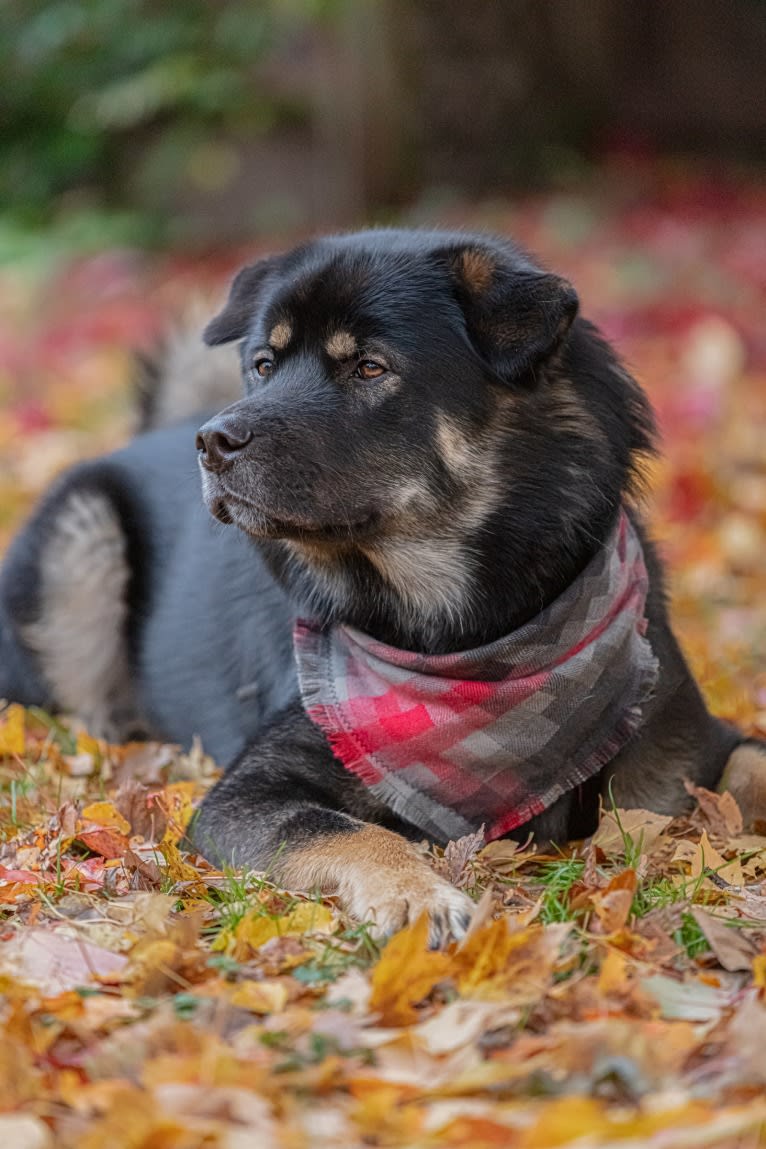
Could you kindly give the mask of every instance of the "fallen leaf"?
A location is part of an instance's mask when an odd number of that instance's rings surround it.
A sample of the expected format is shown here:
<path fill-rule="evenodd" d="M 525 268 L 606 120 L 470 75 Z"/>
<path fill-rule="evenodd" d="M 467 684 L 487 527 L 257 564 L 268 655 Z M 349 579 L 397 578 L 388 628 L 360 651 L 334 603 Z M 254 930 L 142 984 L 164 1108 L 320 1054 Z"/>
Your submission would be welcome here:
<path fill-rule="evenodd" d="M 624 857 L 626 840 L 628 840 L 639 853 L 650 854 L 672 820 L 672 817 L 637 808 L 631 809 L 608 810 L 603 814 L 592 840 L 607 856 Z"/>
<path fill-rule="evenodd" d="M 11 1149 L 48 1149 L 54 1144 L 49 1128 L 38 1118 L 30 1115 L 16 1114 L 0 1114 L 0 1143 Z"/>
<path fill-rule="evenodd" d="M 571 931 L 572 923 L 557 923 L 546 927 L 534 926 L 521 930 L 512 930 L 504 917 L 489 923 L 466 941 L 454 956 L 454 969 L 460 991 L 464 995 L 482 998 L 501 998 L 508 1005 L 524 1004 L 542 997 L 552 981 L 554 966 L 564 940 Z"/>
<path fill-rule="evenodd" d="M 114 805 L 127 821 L 131 833 L 141 837 L 148 842 L 157 842 L 163 837 L 168 821 L 155 794 L 146 786 L 133 778 L 122 783 L 116 794 Z"/>
<path fill-rule="evenodd" d="M 25 750 L 25 711 L 23 707 L 15 703 L 11 703 L 0 715 L 0 758 L 22 756 Z"/>
<path fill-rule="evenodd" d="M 279 1013 L 285 1008 L 290 996 L 286 981 L 271 979 L 260 981 L 246 981 L 239 984 L 232 994 L 230 1000 L 233 1005 L 257 1014 Z"/>
<path fill-rule="evenodd" d="M 231 930 L 222 930 L 212 945 L 215 950 L 222 950 L 241 960 L 273 938 L 302 935 L 306 933 L 331 933 L 335 927 L 335 920 L 330 910 L 322 903 L 300 902 L 285 914 L 271 916 L 261 908 L 250 909 Z"/>
<path fill-rule="evenodd" d="M 743 818 L 733 794 L 728 791 L 716 792 L 694 785 L 687 778 L 684 782 L 685 789 L 698 803 L 700 812 L 711 832 L 725 839 L 743 832 Z"/>
<path fill-rule="evenodd" d="M 98 854 L 107 859 L 121 859 L 130 848 L 129 839 L 119 831 L 105 828 L 103 829 L 80 830 L 76 835 L 77 839 L 91 851 Z"/>
<path fill-rule="evenodd" d="M 372 976 L 371 1011 L 380 1015 L 381 1023 L 388 1026 L 408 1025 L 420 1017 L 416 1008 L 450 972 L 452 961 L 447 954 L 427 949 L 429 924 L 427 915 L 423 914 L 417 921 L 392 936 L 387 943 Z"/>
<path fill-rule="evenodd" d="M 622 929 L 627 922 L 638 885 L 637 875 L 633 869 L 627 869 L 614 876 L 604 888 L 591 894 L 590 900 L 604 934 L 613 934 Z"/>
<path fill-rule="evenodd" d="M 468 862 L 486 844 L 483 825 L 477 832 L 465 836 L 455 841 L 450 841 L 445 848 L 443 859 L 443 871 L 448 880 L 453 884 L 459 886 Z"/>
<path fill-rule="evenodd" d="M 732 925 L 726 925 L 726 919 L 714 916 L 698 906 L 693 906 L 690 911 L 704 934 L 712 951 L 723 968 L 731 971 L 751 969 L 756 953 L 756 948 L 741 928 L 736 928 L 736 920 L 732 920 Z"/>
<path fill-rule="evenodd" d="M 657 974 L 641 978 L 641 985 L 648 994 L 658 1002 L 662 1018 L 704 1022 L 717 1021 L 731 1002 L 731 995 L 725 991 L 705 984 L 699 981 L 683 982 L 677 981 L 663 975 Z"/>
<path fill-rule="evenodd" d="M 129 835 L 131 831 L 130 823 L 117 809 L 112 801 L 98 801 L 85 806 L 81 813 L 81 817 L 86 821 L 95 823 L 100 826 L 116 830 L 123 836 Z"/>
<path fill-rule="evenodd" d="M 414 1027 L 411 1032 L 415 1041 L 434 1056 L 440 1056 L 451 1052 L 463 1046 L 473 1044 L 486 1029 L 516 1024 L 521 1016 L 520 1010 L 514 1007 L 498 1007 L 496 1002 L 452 1001 L 438 1013 Z"/>
<path fill-rule="evenodd" d="M 37 928 L 21 930 L 4 942 L 0 951 L 0 972 L 21 983 L 31 985 L 47 995 L 52 996 L 82 986 L 91 985 L 100 978 L 113 976 L 126 968 L 126 957 L 85 941 L 75 931 L 65 928 Z"/>

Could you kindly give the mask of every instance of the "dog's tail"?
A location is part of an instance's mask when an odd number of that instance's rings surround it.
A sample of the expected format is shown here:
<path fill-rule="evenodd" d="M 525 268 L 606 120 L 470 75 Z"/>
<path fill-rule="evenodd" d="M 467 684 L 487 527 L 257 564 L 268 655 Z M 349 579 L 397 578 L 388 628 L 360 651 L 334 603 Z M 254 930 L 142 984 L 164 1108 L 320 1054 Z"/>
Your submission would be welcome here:
<path fill-rule="evenodd" d="M 236 346 L 208 347 L 203 343 L 201 333 L 214 309 L 199 302 L 190 305 L 153 350 L 136 354 L 135 385 L 137 400 L 138 429 L 142 431 L 164 426 L 194 415 L 219 410 L 240 398 L 242 391 L 238 352 Z"/>

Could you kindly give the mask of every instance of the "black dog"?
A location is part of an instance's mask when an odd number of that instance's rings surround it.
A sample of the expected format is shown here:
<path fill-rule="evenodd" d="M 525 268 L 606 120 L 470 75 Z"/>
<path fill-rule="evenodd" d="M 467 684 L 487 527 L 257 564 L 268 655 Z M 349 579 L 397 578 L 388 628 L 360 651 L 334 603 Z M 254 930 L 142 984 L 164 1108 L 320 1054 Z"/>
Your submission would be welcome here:
<path fill-rule="evenodd" d="M 351 767 L 298 682 L 292 631 L 297 614 L 309 617 L 313 660 L 326 635 L 369 635 L 374 657 L 391 648 L 420 669 L 490 646 L 493 660 L 577 595 L 572 591 L 614 551 L 625 567 L 625 538 L 633 543 L 635 580 L 608 618 L 643 609 L 640 571 L 647 569 L 646 625 L 630 623 L 623 646 L 608 650 L 598 686 L 581 694 L 570 718 L 576 738 L 558 763 L 538 748 L 539 769 L 554 772 L 545 797 L 536 792 L 534 770 L 517 783 L 534 791 L 519 832 L 561 841 L 591 832 L 606 788 L 618 804 L 676 813 L 688 804 L 683 778 L 714 788 L 725 771 L 766 766 L 759 747 L 709 715 L 667 623 L 660 564 L 632 506 L 642 457 L 653 450 L 653 419 L 646 398 L 590 323 L 577 316 L 578 298 L 569 283 L 542 271 L 512 245 L 486 237 L 437 232 L 377 231 L 318 240 L 240 271 L 224 310 L 205 329 L 209 346 L 239 341 L 246 396 L 206 422 L 196 440 L 210 520 L 199 502 L 194 451 L 196 420 L 149 432 L 122 451 L 74 470 L 54 488 L 10 551 L 0 583 L 0 696 L 81 712 L 96 730 L 121 738 L 135 728 L 187 744 L 195 732 L 221 761 L 236 759 L 202 806 L 192 833 L 203 854 L 266 869 L 287 885 L 337 891 L 351 911 L 390 931 L 427 908 L 435 941 L 464 930 L 471 904 L 429 867 L 413 844 L 428 823 L 416 784 L 411 804 L 384 799 L 370 746 Z M 470 690 L 502 691 L 509 666 L 502 665 Z M 495 747 L 493 795 L 508 785 Z M 439 787 L 446 752 L 423 784 Z M 569 651 L 577 653 L 605 629 L 600 624 Z M 567 732 L 559 721 L 546 737 Z"/>

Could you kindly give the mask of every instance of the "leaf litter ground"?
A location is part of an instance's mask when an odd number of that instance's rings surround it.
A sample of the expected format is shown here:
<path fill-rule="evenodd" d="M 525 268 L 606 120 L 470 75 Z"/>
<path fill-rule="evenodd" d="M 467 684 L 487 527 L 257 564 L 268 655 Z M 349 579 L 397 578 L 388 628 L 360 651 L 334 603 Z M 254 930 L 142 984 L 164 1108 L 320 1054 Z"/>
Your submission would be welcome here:
<path fill-rule="evenodd" d="M 644 811 L 606 810 L 595 839 L 546 856 L 528 845 L 465 839 L 431 855 L 431 864 L 474 897 L 478 906 L 469 936 L 446 952 L 428 952 L 423 920 L 380 946 L 367 925 L 351 922 L 331 899 L 277 888 L 265 874 L 220 873 L 183 848 L 183 828 L 217 771 L 200 746 L 106 745 L 72 722 L 11 705 L 0 716 L 0 1139 L 17 1149 L 58 1145 L 82 1149 L 390 1147 L 753 1146 L 766 1142 L 766 836 L 747 831 L 731 797 L 694 790 L 694 812 L 673 820 Z M 674 620 L 714 711 L 765 734 L 766 359 L 762 325 L 766 203 L 758 187 L 665 167 L 630 171 L 615 167 L 591 190 L 468 209 L 447 220 L 509 231 L 576 280 L 585 304 L 651 392 L 663 423 L 666 457 L 652 470 L 651 522 L 670 562 Z M 0 270 L 0 465 L 0 531 L 3 542 L 50 477 L 69 461 L 119 442 L 129 430 L 128 346 L 147 343 L 200 284 L 217 289 L 239 255 L 189 261 L 116 252 Z"/>

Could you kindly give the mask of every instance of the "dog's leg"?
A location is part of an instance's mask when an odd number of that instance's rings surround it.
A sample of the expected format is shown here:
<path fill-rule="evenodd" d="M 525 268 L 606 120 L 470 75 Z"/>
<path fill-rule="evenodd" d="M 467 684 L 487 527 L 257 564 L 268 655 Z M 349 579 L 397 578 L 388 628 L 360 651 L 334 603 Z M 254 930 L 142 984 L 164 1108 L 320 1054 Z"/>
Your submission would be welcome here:
<path fill-rule="evenodd" d="M 334 759 L 322 735 L 310 722 L 299 704 L 293 704 L 267 732 L 231 767 L 203 803 L 190 834 L 196 849 L 216 862 L 266 871 L 277 881 L 292 889 L 320 891 L 338 896 L 345 909 L 359 920 L 373 920 L 379 933 L 390 934 L 427 911 L 431 919 L 430 938 L 433 946 L 464 933 L 473 907 L 469 898 L 436 874 L 415 845 L 400 834 L 368 819 L 398 824 L 391 814 Z"/>
<path fill-rule="evenodd" d="M 728 758 L 718 789 L 730 791 L 739 805 L 746 827 L 762 832 L 766 822 L 766 742 L 754 739 L 745 739 L 737 746 Z"/>
<path fill-rule="evenodd" d="M 42 508 L 39 516 L 27 528 L 30 545 L 18 547 L 3 575 L 12 605 L 27 595 L 26 582 L 32 588 L 27 609 L 7 612 L 14 617 L 19 646 L 30 652 L 45 684 L 48 704 L 81 717 L 92 733 L 117 741 L 140 730 L 131 682 L 126 635 L 128 611 L 127 589 L 130 576 L 126 540 L 116 508 L 108 496 L 91 485 L 79 487 L 76 482 Z"/>

